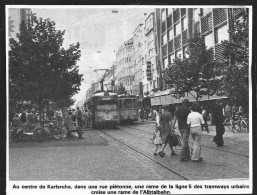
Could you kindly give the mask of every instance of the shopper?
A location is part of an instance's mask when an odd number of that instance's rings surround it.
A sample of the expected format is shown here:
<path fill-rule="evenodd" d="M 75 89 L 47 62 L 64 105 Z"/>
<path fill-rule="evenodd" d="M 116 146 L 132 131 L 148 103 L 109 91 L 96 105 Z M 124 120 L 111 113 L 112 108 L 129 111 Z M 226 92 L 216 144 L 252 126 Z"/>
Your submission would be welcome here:
<path fill-rule="evenodd" d="M 168 111 L 168 107 L 166 104 L 163 108 L 164 110 L 162 114 L 161 115 L 160 119 L 161 125 L 161 129 L 162 145 L 161 149 L 158 153 L 162 158 L 165 155 L 164 150 L 164 149 L 169 141 L 169 137 L 171 132 L 171 126 L 170 124 L 172 120 L 172 116 L 171 112 Z M 171 156 L 177 155 L 176 154 L 174 150 L 172 146 L 171 149 Z"/>
<path fill-rule="evenodd" d="M 202 113 L 203 119 L 205 123 L 204 127 L 205 125 L 205 129 L 208 133 L 209 132 L 208 123 L 207 124 L 208 118 L 209 113 L 205 107 L 206 106 L 202 106 L 201 109 L 202 109 Z"/>
<path fill-rule="evenodd" d="M 195 162 L 199 162 L 203 160 L 203 158 L 201 158 L 201 145 L 202 129 L 202 125 L 206 124 L 205 123 L 202 116 L 199 112 L 199 108 L 200 109 L 198 104 L 194 103 L 191 108 L 191 112 L 192 111 L 188 116 L 187 119 L 187 123 L 190 128 L 190 132 L 192 137 L 194 141 L 193 152 L 191 158 L 192 161 Z"/>
<path fill-rule="evenodd" d="M 190 160 L 190 151 L 188 142 L 189 140 L 190 131 L 187 124 L 187 118 L 190 112 L 189 107 L 189 101 L 188 99 L 184 99 L 182 102 L 182 106 L 181 106 L 175 110 L 175 115 L 172 126 L 172 130 L 174 130 L 176 122 L 177 120 L 178 122 L 178 127 L 181 135 L 182 141 L 182 146 L 180 154 L 180 161 L 186 161 Z"/>
<path fill-rule="evenodd" d="M 78 108 L 80 107 L 77 107 L 76 116 L 77 125 L 81 128 L 82 128 L 82 111 Z"/>
<path fill-rule="evenodd" d="M 218 147 L 220 147 L 224 145 L 224 143 L 223 136 L 225 132 L 224 123 L 225 117 L 223 116 L 222 109 L 222 102 L 219 100 L 217 100 L 215 105 L 212 110 L 213 116 L 213 122 L 216 127 L 216 136 L 214 136 L 213 141 L 214 142 L 215 142 Z"/>

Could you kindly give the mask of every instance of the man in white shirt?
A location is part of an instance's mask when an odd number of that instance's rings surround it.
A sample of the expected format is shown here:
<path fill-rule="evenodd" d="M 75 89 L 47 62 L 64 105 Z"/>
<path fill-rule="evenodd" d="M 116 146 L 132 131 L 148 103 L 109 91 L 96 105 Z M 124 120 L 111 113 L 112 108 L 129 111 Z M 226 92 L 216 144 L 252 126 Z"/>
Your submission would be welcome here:
<path fill-rule="evenodd" d="M 203 160 L 203 158 L 201 158 L 201 145 L 202 129 L 202 125 L 206 124 L 205 123 L 202 116 L 198 111 L 200 107 L 199 106 L 199 105 L 194 103 L 191 108 L 192 112 L 188 115 L 187 120 L 187 124 L 189 125 L 191 134 L 194 140 L 193 153 L 191 157 L 191 160 L 194 162 L 199 162 Z"/>

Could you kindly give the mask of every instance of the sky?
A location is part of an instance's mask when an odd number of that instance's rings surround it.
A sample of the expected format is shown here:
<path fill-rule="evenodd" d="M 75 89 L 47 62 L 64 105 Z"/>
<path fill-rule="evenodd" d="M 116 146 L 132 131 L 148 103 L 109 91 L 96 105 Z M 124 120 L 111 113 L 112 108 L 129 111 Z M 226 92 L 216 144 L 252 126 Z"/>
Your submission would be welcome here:
<path fill-rule="evenodd" d="M 133 32 L 139 24 L 144 22 L 148 14 L 152 12 L 154 8 L 129 8 L 124 6 L 116 7 L 104 6 L 91 8 L 90 6 L 84 7 L 79 8 L 56 8 L 50 7 L 40 8 L 32 8 L 32 10 L 37 16 L 45 19 L 49 18 L 56 23 L 56 30 L 65 30 L 64 41 L 64 47 L 67 48 L 70 44 L 79 42 L 81 50 L 81 57 L 78 63 L 79 67 L 79 73 L 83 74 L 84 81 L 82 83 L 80 92 L 73 97 L 77 101 L 82 101 L 86 95 L 86 91 L 90 86 L 93 81 L 96 82 L 99 76 L 105 72 L 97 70 L 98 74 L 93 70 L 102 69 L 108 69 L 116 60 L 116 51 L 122 44 L 133 36 Z M 117 13 L 113 13 L 114 10 Z"/>

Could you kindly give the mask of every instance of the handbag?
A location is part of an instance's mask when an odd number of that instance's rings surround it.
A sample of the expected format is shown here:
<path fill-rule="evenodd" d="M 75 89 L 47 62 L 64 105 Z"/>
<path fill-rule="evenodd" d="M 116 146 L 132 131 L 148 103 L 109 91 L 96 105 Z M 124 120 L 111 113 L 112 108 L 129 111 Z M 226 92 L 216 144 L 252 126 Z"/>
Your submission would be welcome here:
<path fill-rule="evenodd" d="M 169 145 L 171 146 L 175 146 L 179 145 L 178 135 L 177 135 L 174 133 L 172 134 L 167 135 L 169 136 Z"/>

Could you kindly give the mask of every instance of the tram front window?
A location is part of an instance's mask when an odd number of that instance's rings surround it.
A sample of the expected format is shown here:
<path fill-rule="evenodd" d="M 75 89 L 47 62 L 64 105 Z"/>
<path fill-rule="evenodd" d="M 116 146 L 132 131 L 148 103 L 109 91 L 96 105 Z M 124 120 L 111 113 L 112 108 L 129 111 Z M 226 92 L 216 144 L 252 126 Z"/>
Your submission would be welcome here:
<path fill-rule="evenodd" d="M 99 101 L 97 107 L 96 105 L 97 110 L 116 110 L 117 108 L 117 101 L 113 101 L 111 100 L 109 101 Z"/>
<path fill-rule="evenodd" d="M 125 99 L 123 103 L 124 110 L 125 109 L 131 109 L 132 107 L 132 99 Z"/>

